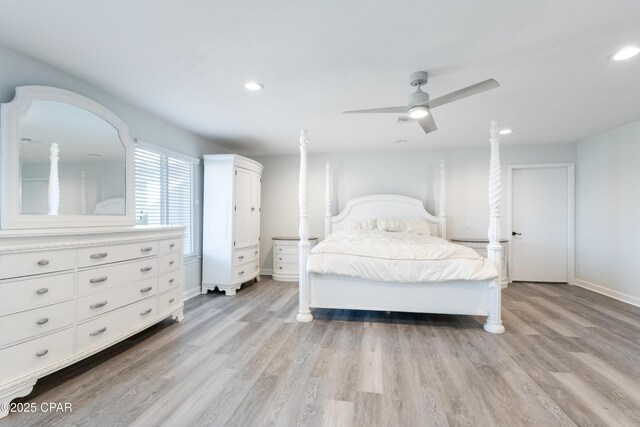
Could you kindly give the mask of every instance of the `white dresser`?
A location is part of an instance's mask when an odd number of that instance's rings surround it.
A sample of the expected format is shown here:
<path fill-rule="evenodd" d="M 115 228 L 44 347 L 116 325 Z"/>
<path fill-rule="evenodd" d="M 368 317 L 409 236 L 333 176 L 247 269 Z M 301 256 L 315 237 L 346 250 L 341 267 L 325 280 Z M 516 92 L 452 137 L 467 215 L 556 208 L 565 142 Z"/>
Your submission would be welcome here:
<path fill-rule="evenodd" d="M 262 165 L 250 159 L 236 155 L 204 155 L 203 252 L 202 293 L 218 288 L 227 295 L 234 295 L 244 282 L 254 279 L 259 280 L 260 200 Z"/>
<path fill-rule="evenodd" d="M 451 242 L 472 248 L 480 255 L 486 258 L 487 256 L 487 250 L 488 240 L 481 238 L 452 238 Z M 509 241 L 501 238 L 500 243 L 503 247 L 502 269 L 501 276 L 501 280 L 502 288 L 506 288 L 511 281 L 510 271 L 507 260 L 508 260 Z"/>
<path fill-rule="evenodd" d="M 169 316 L 179 321 L 183 318 L 182 290 L 184 278 L 182 263 L 182 245 L 183 227 L 105 227 L 89 229 L 59 230 L 6 230 L 0 232 L 0 404 L 30 392 L 37 379 L 91 355 L 132 335 Z M 0 417 L 7 414 L 0 411 Z"/>
<path fill-rule="evenodd" d="M 273 237 L 273 279 L 277 281 L 293 282 L 298 281 L 299 273 L 298 269 L 299 261 L 299 253 L 298 249 L 299 237 Z M 318 243 L 318 239 L 312 236 L 309 240 L 311 249 Z"/>

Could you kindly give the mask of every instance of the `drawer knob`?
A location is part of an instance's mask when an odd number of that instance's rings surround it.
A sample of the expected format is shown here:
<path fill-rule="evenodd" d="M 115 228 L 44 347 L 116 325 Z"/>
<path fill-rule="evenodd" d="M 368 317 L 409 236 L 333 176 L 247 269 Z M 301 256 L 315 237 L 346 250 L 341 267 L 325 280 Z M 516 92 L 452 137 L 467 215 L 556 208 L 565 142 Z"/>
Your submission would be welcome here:
<path fill-rule="evenodd" d="M 89 333 L 89 336 L 97 336 L 103 333 L 107 330 L 107 327 L 103 327 L 103 328 L 93 331 Z"/>
<path fill-rule="evenodd" d="M 169 262 L 169 265 L 172 265 L 176 262 L 172 260 L 172 261 Z"/>
<path fill-rule="evenodd" d="M 35 322 L 39 325 L 43 325 L 46 324 L 49 320 L 49 318 L 45 318 L 47 317 L 39 319 Z"/>
<path fill-rule="evenodd" d="M 147 272 L 152 270 L 152 267 L 151 266 L 148 266 L 140 268 L 140 271 L 143 272 Z"/>
<path fill-rule="evenodd" d="M 258 253 L 258 251 L 256 251 L 255 250 L 254 255 L 257 255 Z"/>
<path fill-rule="evenodd" d="M 150 291 L 154 288 L 152 286 L 148 286 L 148 287 L 140 289 L 141 294 L 142 293 L 145 293 Z"/>
<path fill-rule="evenodd" d="M 141 247 L 141 252 L 149 252 L 154 248 L 150 247 L 143 247 L 142 249 Z"/>
<path fill-rule="evenodd" d="M 175 298 L 171 298 L 169 301 L 169 303 L 173 303 L 175 300 Z"/>
<path fill-rule="evenodd" d="M 93 309 L 99 308 L 104 306 L 107 305 L 107 300 L 102 301 L 97 303 L 94 303 L 90 305 L 90 308 Z"/>
<path fill-rule="evenodd" d="M 92 284 L 104 282 L 109 278 L 107 276 L 103 276 L 101 277 L 89 279 L 91 280 L 89 282 Z"/>
<path fill-rule="evenodd" d="M 101 253 L 95 253 L 90 255 L 90 258 L 93 259 L 99 259 L 107 257 L 108 254 L 105 252 Z"/>
<path fill-rule="evenodd" d="M 284 269 L 282 268 L 284 267 L 279 267 L 280 270 Z"/>
<path fill-rule="evenodd" d="M 170 248 L 174 248 L 175 247 L 175 243 L 171 243 L 169 246 Z"/>
<path fill-rule="evenodd" d="M 38 351 L 36 354 L 37 357 L 42 357 L 46 355 L 47 353 L 48 355 L 48 349 L 45 349 Z"/>
<path fill-rule="evenodd" d="M 153 308 L 148 308 L 147 310 L 140 312 L 140 315 L 143 316 L 148 314 L 151 313 L 152 309 Z"/>
<path fill-rule="evenodd" d="M 169 280 L 169 283 L 174 283 L 174 279 L 173 278 Z"/>
<path fill-rule="evenodd" d="M 47 294 L 46 293 L 50 290 L 47 288 L 41 288 L 37 289 L 36 293 L 39 295 Z"/>
<path fill-rule="evenodd" d="M 39 260 L 37 263 L 37 265 L 41 266 L 45 266 L 49 264 L 49 260 L 43 259 L 44 260 Z"/>
<path fill-rule="evenodd" d="M 239 258 L 240 260 L 245 258 L 245 256 L 238 256 L 238 260 Z"/>
<path fill-rule="evenodd" d="M 279 260 L 282 261 L 282 257 L 279 257 Z"/>
<path fill-rule="evenodd" d="M 240 275 L 242 275 L 246 272 L 242 271 L 241 271 L 237 274 Z"/>

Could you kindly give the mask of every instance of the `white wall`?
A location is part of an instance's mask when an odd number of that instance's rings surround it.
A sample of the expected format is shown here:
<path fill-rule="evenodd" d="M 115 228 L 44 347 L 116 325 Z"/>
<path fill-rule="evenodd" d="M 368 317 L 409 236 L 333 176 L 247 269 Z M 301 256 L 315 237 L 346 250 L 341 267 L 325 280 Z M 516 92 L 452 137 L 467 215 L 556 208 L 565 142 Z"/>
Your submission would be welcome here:
<path fill-rule="evenodd" d="M 591 289 L 640 306 L 640 262 L 639 257 L 640 221 L 640 121 L 629 124 L 577 143 L 576 195 L 576 269 L 577 283 Z"/>
<path fill-rule="evenodd" d="M 488 141 L 485 147 L 410 151 L 400 149 L 381 152 L 309 154 L 309 215 L 311 235 L 322 238 L 324 233 L 324 165 L 328 160 L 334 169 L 334 182 L 338 197 L 338 204 L 341 210 L 346 200 L 363 195 L 378 193 L 402 194 L 423 200 L 428 211 L 435 213 L 435 202 L 437 198 L 439 158 L 445 159 L 447 164 L 448 237 L 469 237 L 486 236 L 488 224 L 488 206 L 487 197 L 489 150 Z M 252 157 L 263 164 L 261 235 L 261 268 L 266 271 L 272 268 L 272 236 L 297 236 L 298 224 L 298 187 L 299 157 L 295 155 Z M 503 181 L 506 190 L 506 166 L 514 164 L 565 162 L 576 162 L 575 144 L 538 145 L 510 147 L 505 136 L 502 149 Z M 503 202 L 502 234 L 507 237 L 506 214 Z"/>
<path fill-rule="evenodd" d="M 44 85 L 70 90 L 90 98 L 103 105 L 117 115 L 128 125 L 132 136 L 164 147 L 196 157 L 200 157 L 204 154 L 225 153 L 229 151 L 210 141 L 182 129 L 165 120 L 161 119 L 123 101 L 92 84 L 49 65 L 30 58 L 0 45 L 0 102 L 9 102 L 15 96 L 15 87 L 26 85 Z M 186 292 L 193 294 L 194 290 L 200 286 L 200 270 L 198 261 L 197 268 L 190 264 L 186 266 L 187 274 Z"/>

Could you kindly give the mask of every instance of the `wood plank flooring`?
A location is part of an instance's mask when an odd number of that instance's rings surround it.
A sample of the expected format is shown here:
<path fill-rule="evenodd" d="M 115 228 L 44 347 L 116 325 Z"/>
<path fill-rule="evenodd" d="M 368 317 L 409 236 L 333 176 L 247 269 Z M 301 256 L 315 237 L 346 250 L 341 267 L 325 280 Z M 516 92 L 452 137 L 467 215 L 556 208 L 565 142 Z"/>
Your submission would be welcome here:
<path fill-rule="evenodd" d="M 232 298 L 215 292 L 188 300 L 183 324 L 168 320 L 89 359 L 40 380 L 26 402 L 72 402 L 72 413 L 10 414 L 0 425 L 23 426 L 197 426 L 201 425 L 258 426 L 522 426 L 635 426 L 640 425 L 640 309 L 574 286 L 526 283 L 511 284 L 503 293 L 504 321 L 507 331 L 502 337 L 483 332 L 481 318 L 463 316 L 365 312 L 342 310 L 314 310 L 315 321 L 306 324 L 296 323 L 297 284 L 267 280 L 246 286 Z"/>

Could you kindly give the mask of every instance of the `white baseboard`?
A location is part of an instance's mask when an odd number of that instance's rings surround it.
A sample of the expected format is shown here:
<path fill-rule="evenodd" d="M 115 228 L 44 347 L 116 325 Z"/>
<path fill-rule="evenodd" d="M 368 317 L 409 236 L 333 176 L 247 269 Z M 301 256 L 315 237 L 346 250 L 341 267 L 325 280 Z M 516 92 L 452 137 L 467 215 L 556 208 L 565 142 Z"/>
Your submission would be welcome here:
<path fill-rule="evenodd" d="M 575 278 L 574 285 L 612 298 L 635 306 L 640 307 L 640 298 L 630 295 L 608 288 L 604 286 L 593 283 L 581 279 Z"/>
<path fill-rule="evenodd" d="M 201 289 L 202 288 L 198 287 L 183 292 L 183 301 L 185 301 L 196 296 L 201 294 Z"/>
<path fill-rule="evenodd" d="M 260 271 L 260 275 L 272 276 L 273 274 L 273 269 L 261 269 Z"/>

